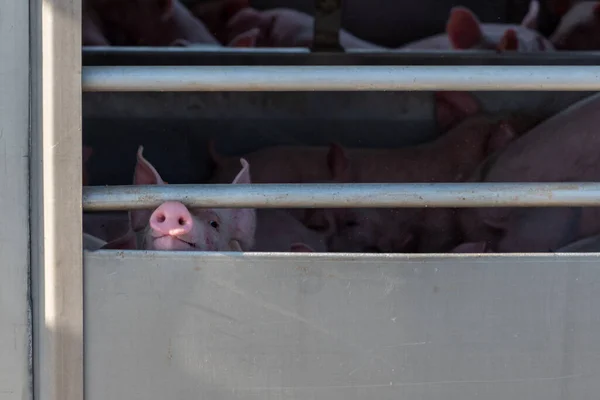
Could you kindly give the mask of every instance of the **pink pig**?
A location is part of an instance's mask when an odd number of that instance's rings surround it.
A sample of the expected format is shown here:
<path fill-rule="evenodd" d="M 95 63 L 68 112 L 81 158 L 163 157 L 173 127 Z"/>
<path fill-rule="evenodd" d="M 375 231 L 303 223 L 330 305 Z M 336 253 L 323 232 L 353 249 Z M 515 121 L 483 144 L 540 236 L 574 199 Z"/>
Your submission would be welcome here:
<path fill-rule="evenodd" d="M 558 50 L 572 50 L 577 51 L 596 50 L 600 50 L 600 1 L 585 1 L 575 5 L 562 17 L 558 26 L 550 38 L 551 41 Z"/>
<path fill-rule="evenodd" d="M 452 9 L 446 26 L 446 33 L 419 40 L 400 47 L 399 51 L 414 50 L 464 50 L 471 49 L 527 52 L 550 51 L 554 50 L 553 44 L 540 34 L 532 29 L 539 9 L 539 2 L 533 0 L 528 14 L 524 19 L 521 25 L 486 23 L 481 23 L 474 13 L 467 8 L 458 6 Z"/>
<path fill-rule="evenodd" d="M 155 250 L 220 251 L 226 251 L 231 250 L 231 242 L 236 241 L 243 250 L 250 250 L 254 244 L 254 236 L 256 225 L 256 214 L 254 209 L 214 209 L 188 208 L 183 203 L 175 201 L 169 201 L 162 204 L 153 211 L 145 210 L 130 210 L 130 219 L 131 229 L 125 236 L 108 244 L 105 248 L 121 248 Z M 137 156 L 137 164 L 135 169 L 134 180 L 134 185 L 162 185 L 166 184 L 155 169 L 142 155 L 143 149 L 140 145 Z M 241 159 L 242 169 L 231 183 L 236 184 L 250 183 L 249 166 L 245 159 Z"/>
<path fill-rule="evenodd" d="M 600 95 L 594 95 L 576 103 L 540 124 L 513 142 L 493 158 L 487 160 L 470 176 L 469 181 L 498 182 L 600 182 L 600 135 L 597 131 L 600 121 Z M 568 243 L 600 232 L 600 209 L 596 207 L 574 208 L 557 207 L 549 208 L 501 208 L 462 209 L 459 213 L 461 227 L 466 241 L 486 241 L 492 250 L 501 252 L 540 251 L 553 251 Z"/>
<path fill-rule="evenodd" d="M 512 118 L 513 123 L 488 116 L 478 116 L 467 119 L 438 140 L 422 145 L 396 149 L 365 149 L 345 151 L 338 145 L 333 145 L 328 157 L 335 182 L 458 182 L 467 178 L 475 167 L 489 155 L 501 150 L 512 140 L 534 123 L 532 118 Z M 458 237 L 458 225 L 454 210 L 435 208 L 414 209 L 410 208 L 391 209 L 344 209 L 310 210 L 306 213 L 303 220 L 310 228 L 323 232 L 328 239 L 328 250 L 333 251 L 353 252 L 358 251 L 381 252 L 436 252 L 450 250 Z"/>
<path fill-rule="evenodd" d="M 541 35 L 529 27 L 534 25 L 539 8 L 538 0 L 533 0 L 528 14 L 520 25 L 498 24 L 482 24 L 470 10 L 464 7 L 454 7 L 451 11 L 447 24 L 446 33 L 419 40 L 400 47 L 397 51 L 418 50 L 441 50 L 486 49 L 504 51 L 553 51 L 553 45 Z M 228 28 L 230 33 L 229 41 L 242 36 L 252 36 L 257 47 L 310 47 L 313 39 L 314 18 L 307 14 L 290 9 L 280 8 L 264 11 L 259 11 L 252 8 L 244 8 L 229 21 Z M 340 44 L 346 49 L 390 50 L 358 38 L 342 28 L 340 32 Z"/>
<path fill-rule="evenodd" d="M 278 251 L 311 252 L 325 250 L 324 239 L 316 232 L 312 232 L 302 225 L 283 210 L 261 210 L 257 213 L 255 209 L 216 209 L 188 208 L 182 202 L 170 201 L 162 204 L 153 211 L 135 210 L 130 212 L 130 229 L 125 235 L 105 245 L 104 249 L 134 249 L 180 251 Z M 134 184 L 141 185 L 166 184 L 152 165 L 142 155 L 143 147 L 139 148 L 137 156 L 138 160 L 134 176 Z M 249 165 L 243 157 L 241 161 L 242 169 L 233 180 L 233 184 L 251 184 Z M 257 215 L 259 227 L 257 229 Z"/>

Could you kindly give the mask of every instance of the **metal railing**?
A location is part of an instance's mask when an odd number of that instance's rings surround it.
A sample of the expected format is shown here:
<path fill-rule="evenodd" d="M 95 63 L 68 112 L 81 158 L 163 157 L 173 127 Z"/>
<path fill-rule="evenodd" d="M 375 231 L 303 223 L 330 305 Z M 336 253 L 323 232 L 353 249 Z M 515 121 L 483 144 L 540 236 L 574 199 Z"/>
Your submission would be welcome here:
<path fill-rule="evenodd" d="M 600 66 L 385 66 L 115 66 L 90 66 L 83 69 L 82 83 L 84 91 L 109 91 L 113 92 L 134 91 L 362 91 L 380 91 L 393 90 L 416 91 L 449 90 L 478 91 L 490 90 L 497 91 L 585 91 L 600 90 Z"/>
<path fill-rule="evenodd" d="M 175 200 L 181 201 L 192 207 L 223 208 L 339 208 L 366 207 L 370 208 L 419 207 L 501 207 L 600 206 L 600 183 L 431 183 L 427 184 L 267 184 L 235 185 L 227 184 L 205 185 L 118 186 L 106 187 L 85 187 L 83 195 L 83 206 L 85 211 L 125 210 L 158 207 L 162 202 Z"/>

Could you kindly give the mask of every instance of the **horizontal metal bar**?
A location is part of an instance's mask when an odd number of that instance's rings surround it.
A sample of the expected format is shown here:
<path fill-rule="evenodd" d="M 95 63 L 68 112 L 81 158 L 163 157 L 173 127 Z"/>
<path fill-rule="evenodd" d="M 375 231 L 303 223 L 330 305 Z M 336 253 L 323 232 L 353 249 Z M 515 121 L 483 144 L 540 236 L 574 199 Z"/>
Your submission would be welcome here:
<path fill-rule="evenodd" d="M 575 91 L 600 90 L 600 66 L 457 66 L 174 66 L 118 66 L 84 67 L 83 74 L 83 90 L 88 91 L 311 91 L 315 90 L 326 91 L 418 90 L 493 90 L 497 91 L 528 90 L 548 91 L 552 90 Z"/>
<path fill-rule="evenodd" d="M 103 54 L 107 53 L 122 54 L 162 54 L 185 53 L 220 53 L 237 54 L 241 53 L 262 54 L 278 54 L 282 53 L 289 54 L 303 54 L 310 53 L 310 49 L 302 47 L 284 48 L 270 48 L 262 47 L 248 48 L 228 47 L 211 44 L 199 44 L 197 45 L 180 47 L 180 46 L 149 47 L 135 46 L 82 46 L 84 53 L 92 54 L 97 53 Z"/>
<path fill-rule="evenodd" d="M 435 184 L 308 184 L 192 185 L 130 186 L 84 187 L 83 206 L 85 211 L 102 211 L 153 208 L 166 201 L 181 201 L 189 206 L 212 208 L 349 208 L 362 207 L 377 208 L 408 207 L 412 208 L 429 207 L 533 207 L 556 206 L 600 206 L 600 183 L 439 183 Z"/>

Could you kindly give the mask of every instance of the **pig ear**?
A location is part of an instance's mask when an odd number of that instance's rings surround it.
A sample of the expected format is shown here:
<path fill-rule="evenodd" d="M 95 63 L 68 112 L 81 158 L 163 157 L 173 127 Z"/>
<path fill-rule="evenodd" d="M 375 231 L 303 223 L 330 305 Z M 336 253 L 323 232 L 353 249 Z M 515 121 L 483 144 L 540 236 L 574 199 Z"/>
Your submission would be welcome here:
<path fill-rule="evenodd" d="M 340 144 L 336 143 L 331 143 L 330 148 L 327 155 L 327 163 L 333 180 L 341 182 L 348 182 L 350 179 L 350 163 L 348 158 L 344 149 Z"/>
<path fill-rule="evenodd" d="M 231 209 L 232 214 L 232 233 L 231 237 L 235 240 L 239 241 L 240 245 L 243 245 L 242 248 L 249 249 L 253 248 L 256 225 L 256 209 Z M 249 168 L 249 163 L 243 158 L 241 158 L 242 169 L 235 178 L 231 184 L 250 184 L 251 180 Z"/>
<path fill-rule="evenodd" d="M 479 44 L 482 40 L 482 33 L 479 20 L 469 9 L 461 6 L 452 8 L 446 27 L 446 31 L 451 44 L 454 49 L 469 49 Z"/>
<path fill-rule="evenodd" d="M 532 30 L 537 30 L 537 23 L 539 12 L 540 5 L 538 0 L 531 0 L 530 2 L 529 9 L 527 13 L 523 19 L 520 25 Z"/>
<path fill-rule="evenodd" d="M 143 146 L 139 146 L 137 154 L 137 161 L 135 169 L 134 178 L 134 185 L 152 185 L 156 184 L 158 185 L 165 184 L 161 177 L 151 163 L 146 160 L 143 156 Z"/>
<path fill-rule="evenodd" d="M 136 237 L 134 232 L 130 228 L 126 234 L 119 238 L 105 244 L 101 249 L 126 250 L 133 250 L 137 249 Z"/>
<path fill-rule="evenodd" d="M 256 226 L 256 209 L 230 209 L 231 215 L 231 227 L 229 247 L 234 251 L 243 251 L 242 249 L 248 251 L 253 248 Z M 240 250 L 236 250 L 238 246 Z"/>
<path fill-rule="evenodd" d="M 238 252 L 242 252 L 243 251 L 241 246 L 238 240 L 231 240 L 229 243 L 229 249 L 232 251 Z"/>
<path fill-rule="evenodd" d="M 171 18 L 174 14 L 174 6 L 175 8 L 174 1 L 176 0 L 156 0 L 160 14 L 160 18 L 163 22 Z"/>
<path fill-rule="evenodd" d="M 315 252 L 315 250 L 306 244 L 304 243 L 293 243 L 292 245 L 291 243 L 290 250 L 292 252 Z"/>
<path fill-rule="evenodd" d="M 166 184 L 162 179 L 156 170 L 143 156 L 143 146 L 140 146 L 137 154 L 137 162 L 134 175 L 134 185 L 161 185 Z M 129 212 L 131 228 L 135 231 L 142 230 L 147 225 L 152 212 L 148 210 L 132 210 Z"/>
<path fill-rule="evenodd" d="M 232 39 L 228 45 L 228 47 L 249 48 L 256 47 L 260 33 L 260 28 L 252 28 L 252 29 L 244 33 L 238 35 Z"/>
<path fill-rule="evenodd" d="M 242 169 L 237 175 L 233 181 L 232 184 L 250 184 L 251 182 L 250 171 L 249 163 L 243 158 L 240 159 L 240 160 L 242 167 Z"/>
<path fill-rule="evenodd" d="M 437 124 L 443 131 L 447 130 L 457 123 L 469 116 L 474 115 L 481 111 L 481 106 L 478 100 L 472 94 L 467 92 L 447 91 L 435 92 L 436 118 Z"/>
<path fill-rule="evenodd" d="M 487 252 L 487 246 L 486 242 L 466 242 L 468 243 L 463 243 L 459 245 L 452 250 L 452 253 L 483 253 Z"/>
<path fill-rule="evenodd" d="M 518 37 L 516 31 L 513 29 L 509 29 L 505 31 L 505 32 L 497 46 L 497 51 L 517 51 L 519 47 Z"/>
<path fill-rule="evenodd" d="M 503 121 L 496 127 L 492 131 L 488 140 L 487 149 L 487 155 L 489 155 L 504 148 L 518 136 L 516 132 L 511 124 L 505 121 Z"/>

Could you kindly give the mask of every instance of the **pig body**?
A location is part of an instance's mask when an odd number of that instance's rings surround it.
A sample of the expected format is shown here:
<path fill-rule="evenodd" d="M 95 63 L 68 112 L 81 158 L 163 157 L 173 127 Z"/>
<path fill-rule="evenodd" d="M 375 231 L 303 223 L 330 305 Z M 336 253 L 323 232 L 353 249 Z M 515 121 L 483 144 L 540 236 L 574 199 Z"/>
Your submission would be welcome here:
<path fill-rule="evenodd" d="M 251 251 L 258 251 L 287 252 L 291 250 L 300 251 L 293 248 L 303 246 L 310 251 L 323 252 L 327 251 L 324 234 L 309 229 L 288 212 L 284 210 L 264 209 L 257 209 L 257 223 L 255 243 Z"/>
<path fill-rule="evenodd" d="M 201 21 L 194 17 L 188 9 L 177 0 L 132 0 L 128 1 L 114 0 L 89 0 L 95 11 L 114 33 L 120 37 L 118 45 L 151 46 L 170 46 L 181 41 L 185 43 L 199 43 L 215 45 L 219 45 L 218 41 L 208 30 Z"/>
<path fill-rule="evenodd" d="M 556 29 L 550 38 L 551 41 L 558 50 L 572 50 L 577 51 L 596 50 L 600 49 L 600 1 L 585 1 L 574 5 L 561 19 Z"/>
<path fill-rule="evenodd" d="M 419 40 L 399 47 L 395 51 L 426 50 L 452 50 L 473 49 L 535 51 L 548 51 L 553 50 L 552 44 L 537 32 L 524 25 L 534 17 L 529 15 L 522 25 L 496 24 L 482 24 L 476 16 L 469 9 L 462 7 L 454 7 L 451 11 L 447 24 L 445 33 Z M 312 45 L 314 30 L 314 18 L 307 14 L 290 9 L 280 8 L 264 11 L 259 11 L 252 8 L 245 8 L 232 17 L 228 25 L 229 41 L 252 31 L 256 37 L 255 44 L 261 47 L 308 47 Z M 341 46 L 346 49 L 357 49 L 379 51 L 392 50 L 361 39 L 341 28 L 339 38 Z"/>
<path fill-rule="evenodd" d="M 566 182 L 581 181 L 596 182 L 600 180 L 600 134 L 597 129 L 600 123 L 600 95 L 594 95 L 577 103 L 538 125 L 481 166 L 469 180 L 475 181 L 492 182 Z M 460 225 L 467 241 L 485 241 L 496 251 L 503 252 L 526 251 L 553 251 L 569 242 L 579 238 L 592 235 L 600 231 L 600 209 L 593 207 L 570 211 L 566 209 L 487 208 L 475 209 L 465 209 L 460 211 Z M 566 237 L 556 232 L 570 232 Z M 552 227 L 548 226 L 549 220 L 553 223 Z"/>
<path fill-rule="evenodd" d="M 464 180 L 481 161 L 490 154 L 500 150 L 535 121 L 515 118 L 515 128 L 502 118 L 481 115 L 465 120 L 445 135 L 430 143 L 399 149 L 364 149 L 346 152 L 338 146 L 332 146 L 329 156 L 329 164 L 332 168 L 331 174 L 337 182 L 367 182 L 390 183 L 415 182 L 455 182 Z M 398 208 L 394 209 L 345 209 L 313 210 L 306 215 L 305 223 L 315 229 L 326 233 L 329 251 L 357 252 L 432 252 L 449 251 L 459 239 L 455 210 L 434 208 L 427 209 Z"/>
<path fill-rule="evenodd" d="M 321 182 L 331 179 L 326 161 L 326 156 L 328 148 L 324 146 L 272 146 L 242 156 L 252 165 L 252 182 L 257 183 L 312 183 Z M 218 154 L 214 148 L 214 143 L 210 143 L 211 157 L 216 166 L 210 181 L 212 183 L 223 183 L 230 182 L 235 173 L 236 159 L 239 164 L 239 157 L 223 156 Z"/>

